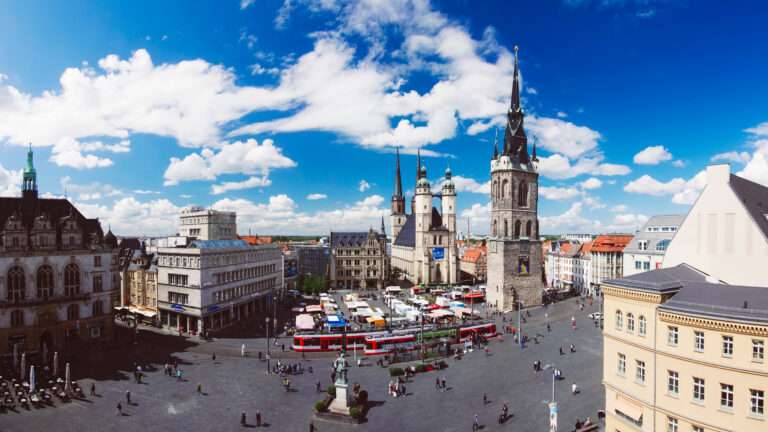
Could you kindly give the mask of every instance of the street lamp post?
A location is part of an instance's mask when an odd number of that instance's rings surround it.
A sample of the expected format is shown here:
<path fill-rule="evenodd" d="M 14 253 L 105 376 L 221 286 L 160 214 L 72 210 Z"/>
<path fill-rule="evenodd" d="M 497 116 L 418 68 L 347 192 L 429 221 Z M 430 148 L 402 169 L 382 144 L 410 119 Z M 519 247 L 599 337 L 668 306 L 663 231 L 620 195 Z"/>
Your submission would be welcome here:
<path fill-rule="evenodd" d="M 518 300 L 517 302 L 518 306 L 518 330 L 519 338 L 518 336 L 519 343 L 521 350 L 523 347 L 523 342 L 522 321 L 522 308 L 523 304 L 522 301 Z"/>
<path fill-rule="evenodd" d="M 550 402 L 555 402 L 555 394 L 556 368 L 554 364 L 549 364 L 544 367 L 545 370 L 550 369 L 552 370 L 552 383 L 551 398 Z"/>
<path fill-rule="evenodd" d="M 268 375 L 270 372 L 270 340 L 269 335 L 270 317 L 266 317 L 265 319 L 266 325 L 266 353 L 267 367 L 266 371 Z"/>

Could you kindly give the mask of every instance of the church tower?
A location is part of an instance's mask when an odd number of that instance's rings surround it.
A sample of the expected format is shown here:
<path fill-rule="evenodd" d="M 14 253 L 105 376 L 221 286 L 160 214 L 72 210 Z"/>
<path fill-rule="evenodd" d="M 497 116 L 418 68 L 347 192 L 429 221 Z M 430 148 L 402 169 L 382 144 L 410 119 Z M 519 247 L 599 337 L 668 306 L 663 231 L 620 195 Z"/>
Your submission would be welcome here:
<path fill-rule="evenodd" d="M 33 152 L 30 144 L 27 157 L 27 164 L 23 171 L 22 197 L 26 199 L 36 199 L 38 194 L 36 180 L 36 172 L 33 161 Z"/>
<path fill-rule="evenodd" d="M 400 231 L 406 220 L 405 207 L 405 198 L 403 194 L 402 187 L 399 152 L 399 147 L 396 153 L 396 162 L 395 179 L 394 192 L 391 199 L 391 214 L 392 240 L 396 239 Z"/>
<path fill-rule="evenodd" d="M 524 114 L 521 106 L 518 55 L 519 48 L 515 47 L 514 74 L 511 101 L 508 111 L 502 151 L 498 151 L 498 141 L 494 145 L 494 151 L 491 163 L 491 225 L 487 267 L 487 296 L 489 303 L 502 310 L 514 309 L 519 301 L 526 307 L 541 304 L 543 289 L 542 248 L 539 238 L 537 205 L 538 201 L 538 179 L 536 149 L 534 144 L 532 155 L 528 153 L 527 139 L 524 128 Z"/>
<path fill-rule="evenodd" d="M 443 184 L 441 192 L 441 210 L 443 226 L 448 230 L 447 241 L 445 252 L 445 258 L 447 277 L 447 283 L 458 283 L 458 250 L 456 242 L 456 203 L 457 199 L 455 185 L 452 180 L 452 173 L 449 166 L 445 172 L 445 181 Z"/>

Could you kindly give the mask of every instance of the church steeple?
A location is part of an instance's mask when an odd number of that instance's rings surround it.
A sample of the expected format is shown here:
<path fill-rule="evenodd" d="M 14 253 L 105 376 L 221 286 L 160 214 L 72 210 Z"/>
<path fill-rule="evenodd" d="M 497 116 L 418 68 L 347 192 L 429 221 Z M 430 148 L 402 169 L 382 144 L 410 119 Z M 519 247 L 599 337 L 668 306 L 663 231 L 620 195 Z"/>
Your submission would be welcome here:
<path fill-rule="evenodd" d="M 27 157 L 27 164 L 23 172 L 23 176 L 22 197 L 26 198 L 29 197 L 33 198 L 37 198 L 36 171 L 34 167 L 32 146 L 30 142 Z"/>
<path fill-rule="evenodd" d="M 402 197 L 402 189 L 401 172 L 400 168 L 399 147 L 396 150 L 396 166 L 395 181 L 395 185 L 393 197 Z"/>
<path fill-rule="evenodd" d="M 418 183 L 418 181 L 421 177 L 421 166 L 420 153 L 420 149 L 421 148 L 417 149 L 417 171 L 416 180 Z"/>
<path fill-rule="evenodd" d="M 384 219 L 384 218 L 382 215 L 381 221 L 381 225 L 380 232 L 382 235 L 386 235 Z"/>
<path fill-rule="evenodd" d="M 528 164 L 530 161 L 527 145 L 527 139 L 524 129 L 524 114 L 521 106 L 520 95 L 518 48 L 519 47 L 515 46 L 515 54 L 513 83 L 510 107 L 507 114 L 507 123 L 505 131 L 504 146 L 503 155 L 509 156 L 513 161 L 522 164 Z"/>
<path fill-rule="evenodd" d="M 495 132 L 494 145 L 493 158 L 491 159 L 495 160 L 498 159 L 499 154 L 498 151 L 498 128 L 495 128 Z"/>
<path fill-rule="evenodd" d="M 405 213 L 405 199 L 403 195 L 402 188 L 401 173 L 400 168 L 399 147 L 396 151 L 396 163 L 395 184 L 393 194 L 391 200 L 391 214 L 396 215 L 401 215 Z"/>

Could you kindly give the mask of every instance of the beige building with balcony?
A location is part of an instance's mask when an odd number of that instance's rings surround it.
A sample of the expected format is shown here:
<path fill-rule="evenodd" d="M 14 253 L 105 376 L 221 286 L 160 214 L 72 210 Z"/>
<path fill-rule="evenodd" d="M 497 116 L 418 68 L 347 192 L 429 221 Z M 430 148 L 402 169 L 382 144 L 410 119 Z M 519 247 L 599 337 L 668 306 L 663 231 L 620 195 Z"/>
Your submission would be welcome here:
<path fill-rule="evenodd" d="M 614 432 L 641 431 L 695 432 L 710 431 L 768 431 L 768 417 L 765 412 L 765 398 L 768 391 L 768 367 L 765 362 L 765 346 L 768 341 L 768 292 L 765 288 L 727 285 L 686 264 L 603 282 L 605 320 L 604 339 L 604 384 L 606 391 L 606 431 Z"/>

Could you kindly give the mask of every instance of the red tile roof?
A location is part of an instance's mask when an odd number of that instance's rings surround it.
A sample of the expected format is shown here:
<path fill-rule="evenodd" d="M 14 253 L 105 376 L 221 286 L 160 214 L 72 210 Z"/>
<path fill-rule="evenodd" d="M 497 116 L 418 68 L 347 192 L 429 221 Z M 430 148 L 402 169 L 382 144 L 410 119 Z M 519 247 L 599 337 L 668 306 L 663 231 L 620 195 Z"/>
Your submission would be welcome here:
<path fill-rule="evenodd" d="M 472 248 L 467 250 L 466 250 L 462 258 L 463 261 L 475 263 L 479 260 L 479 258 L 485 254 L 484 248 Z"/>
<path fill-rule="evenodd" d="M 272 237 L 258 236 L 253 236 L 247 235 L 245 236 L 238 236 L 243 240 L 250 245 L 272 244 Z"/>
<path fill-rule="evenodd" d="M 621 235 L 600 235 L 593 240 L 591 250 L 593 252 L 621 252 L 633 238 L 633 236 L 620 234 Z"/>

